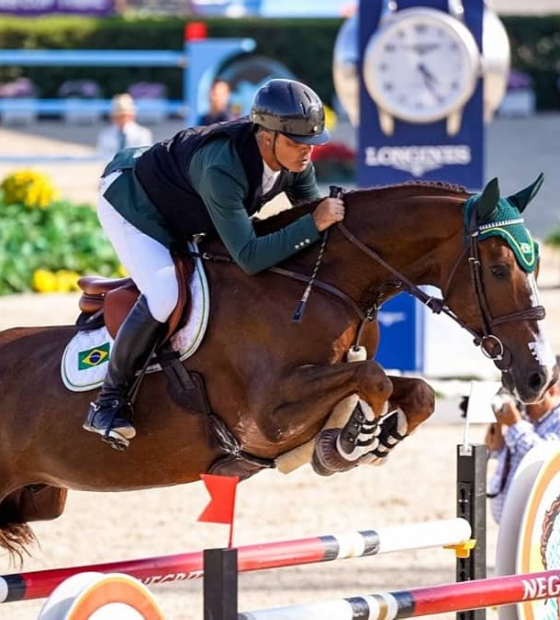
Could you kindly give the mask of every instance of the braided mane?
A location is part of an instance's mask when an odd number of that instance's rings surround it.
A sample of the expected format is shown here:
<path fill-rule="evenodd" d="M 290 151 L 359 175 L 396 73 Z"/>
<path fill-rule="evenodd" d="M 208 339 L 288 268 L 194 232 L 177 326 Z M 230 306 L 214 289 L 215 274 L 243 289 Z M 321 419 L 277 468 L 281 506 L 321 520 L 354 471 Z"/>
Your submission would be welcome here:
<path fill-rule="evenodd" d="M 411 180 L 398 184 L 376 187 L 364 190 L 355 190 L 355 194 L 361 191 L 392 190 L 407 189 L 420 189 L 424 188 L 433 190 L 434 189 L 441 193 L 466 194 L 468 193 L 465 187 L 443 181 Z"/>
<path fill-rule="evenodd" d="M 350 205 L 353 198 L 360 198 L 367 194 L 374 201 L 382 202 L 389 198 L 397 200 L 405 198 L 412 194 L 420 196 L 427 195 L 434 195 L 438 196 L 450 194 L 467 198 L 469 194 L 465 187 L 441 181 L 409 181 L 399 184 L 352 190 L 345 193 L 345 198 Z M 262 221 L 255 221 L 255 228 L 258 236 L 276 231 L 307 213 L 311 213 L 321 200 L 314 200 L 281 212 Z"/>

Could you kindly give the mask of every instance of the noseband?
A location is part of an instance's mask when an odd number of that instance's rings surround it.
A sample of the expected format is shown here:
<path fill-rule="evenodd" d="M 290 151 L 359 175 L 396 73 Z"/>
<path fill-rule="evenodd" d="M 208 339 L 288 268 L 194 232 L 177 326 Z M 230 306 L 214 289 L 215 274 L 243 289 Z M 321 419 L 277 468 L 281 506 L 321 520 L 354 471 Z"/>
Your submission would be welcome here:
<path fill-rule="evenodd" d="M 495 326 L 511 322 L 525 320 L 543 320 L 546 314 L 545 308 L 541 305 L 499 316 L 494 317 L 489 308 L 482 278 L 482 264 L 480 259 L 478 243 L 480 230 L 477 220 L 476 209 L 472 209 L 470 218 L 467 242 L 450 273 L 445 286 L 442 290 L 442 298 L 438 298 L 428 295 L 387 262 L 376 252 L 357 238 L 342 224 L 336 225 L 341 233 L 355 246 L 386 269 L 396 277 L 397 285 L 403 290 L 414 296 L 436 314 L 445 314 L 473 336 L 475 345 L 480 347 L 484 355 L 493 361 L 497 368 L 502 372 L 509 372 L 512 365 L 512 353 L 492 330 Z M 446 303 L 454 277 L 460 264 L 467 254 L 472 286 L 478 303 L 478 307 L 482 321 L 482 329 L 480 333 L 472 328 L 452 311 Z"/>

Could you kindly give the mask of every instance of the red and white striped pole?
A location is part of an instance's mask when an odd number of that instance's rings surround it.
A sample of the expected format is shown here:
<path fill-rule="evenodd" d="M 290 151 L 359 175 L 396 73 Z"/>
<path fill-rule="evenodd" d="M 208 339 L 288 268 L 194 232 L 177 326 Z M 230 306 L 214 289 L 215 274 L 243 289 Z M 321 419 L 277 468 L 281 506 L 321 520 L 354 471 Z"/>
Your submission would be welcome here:
<path fill-rule="evenodd" d="M 281 567 L 323 562 L 347 558 L 369 556 L 399 551 L 459 544 L 469 539 L 471 535 L 471 527 L 465 519 L 458 518 L 408 525 L 396 526 L 371 530 L 244 546 L 238 548 L 239 572 L 246 572 Z M 154 585 L 201 578 L 203 574 L 203 551 L 189 553 L 90 565 L 30 572 L 0 576 L 0 603 L 47 597 L 62 581 L 78 573 L 93 571 L 98 572 L 125 573 L 138 579 L 146 585 Z"/>
<path fill-rule="evenodd" d="M 509 576 L 385 593 L 379 593 L 338 600 L 242 613 L 238 615 L 239 620 L 323 620 L 327 618 L 331 620 L 390 620 L 453 612 L 457 612 L 496 606 L 558 597 L 560 593 L 560 569 L 543 572 Z"/>

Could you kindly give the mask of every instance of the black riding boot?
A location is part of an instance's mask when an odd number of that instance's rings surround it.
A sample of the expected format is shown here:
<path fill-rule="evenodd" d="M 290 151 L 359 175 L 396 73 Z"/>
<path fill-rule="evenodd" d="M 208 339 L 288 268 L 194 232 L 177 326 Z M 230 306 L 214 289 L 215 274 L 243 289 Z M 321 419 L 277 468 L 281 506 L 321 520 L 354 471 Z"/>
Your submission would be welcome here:
<path fill-rule="evenodd" d="M 155 320 L 150 313 L 145 296 L 141 295 L 118 330 L 111 352 L 106 377 L 95 402 L 91 403 L 83 429 L 99 434 L 116 449 L 123 450 L 129 445 L 129 440 L 135 436 L 136 432 L 131 420 L 127 419 L 130 415 L 129 392 L 136 373 L 143 365 L 152 351 L 163 324 Z"/>

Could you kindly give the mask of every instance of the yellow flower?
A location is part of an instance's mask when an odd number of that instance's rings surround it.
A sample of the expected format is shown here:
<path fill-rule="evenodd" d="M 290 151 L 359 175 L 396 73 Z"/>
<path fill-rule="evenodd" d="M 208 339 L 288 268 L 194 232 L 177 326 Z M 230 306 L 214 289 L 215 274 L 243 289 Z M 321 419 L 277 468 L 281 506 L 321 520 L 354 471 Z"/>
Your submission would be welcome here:
<path fill-rule="evenodd" d="M 333 109 L 326 105 L 324 105 L 325 115 L 325 125 L 328 130 L 332 131 L 336 128 L 338 121 L 337 115 Z"/>
<path fill-rule="evenodd" d="M 80 290 L 79 289 L 77 282 L 79 278 L 79 274 L 73 271 L 67 270 L 60 270 L 55 273 L 56 281 L 56 291 L 59 292 L 65 292 L 63 293 Z"/>
<path fill-rule="evenodd" d="M 57 276 L 51 271 L 44 269 L 38 269 L 33 273 L 32 282 L 33 289 L 41 293 L 49 293 L 57 291 Z"/>
<path fill-rule="evenodd" d="M 122 278 L 127 277 L 128 277 L 128 273 L 125 268 L 122 264 L 119 264 L 117 271 L 118 276 Z"/>
<path fill-rule="evenodd" d="M 6 204 L 21 204 L 28 208 L 46 208 L 54 201 L 59 198 L 59 193 L 53 185 L 49 177 L 42 173 L 29 169 L 26 169 L 15 172 L 4 179 L 0 186 L 4 194 L 3 202 Z"/>

